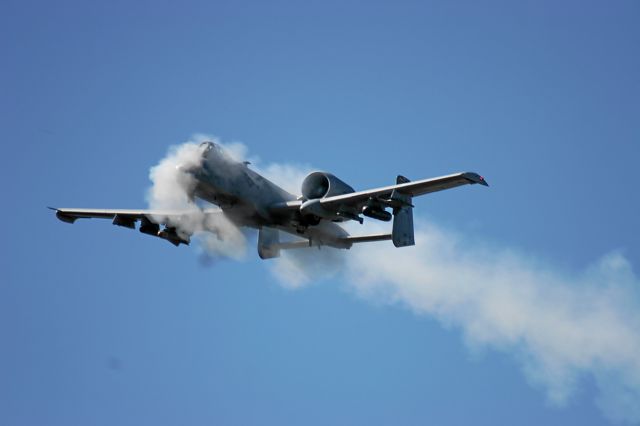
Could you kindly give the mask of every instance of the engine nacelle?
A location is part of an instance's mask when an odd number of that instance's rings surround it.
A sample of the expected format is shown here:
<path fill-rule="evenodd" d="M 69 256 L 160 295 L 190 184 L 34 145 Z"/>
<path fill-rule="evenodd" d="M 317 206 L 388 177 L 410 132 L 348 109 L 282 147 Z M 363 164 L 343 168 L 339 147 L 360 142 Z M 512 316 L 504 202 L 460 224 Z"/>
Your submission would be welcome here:
<path fill-rule="evenodd" d="M 353 188 L 332 174 L 324 172 L 312 172 L 303 180 L 301 191 L 303 197 L 307 200 L 317 199 L 327 197 L 346 194 L 356 192 Z"/>
<path fill-rule="evenodd" d="M 311 199 L 313 200 L 308 200 L 303 203 L 300 208 L 300 212 L 302 216 L 313 217 L 331 220 L 335 219 L 339 219 L 335 212 L 325 209 L 320 203 L 320 199 Z"/>

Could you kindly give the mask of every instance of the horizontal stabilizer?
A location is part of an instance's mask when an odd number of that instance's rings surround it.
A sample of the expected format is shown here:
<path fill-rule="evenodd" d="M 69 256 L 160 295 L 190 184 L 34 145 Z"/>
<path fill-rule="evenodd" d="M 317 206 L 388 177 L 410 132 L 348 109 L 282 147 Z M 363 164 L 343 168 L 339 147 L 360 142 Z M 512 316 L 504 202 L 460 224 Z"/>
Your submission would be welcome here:
<path fill-rule="evenodd" d="M 370 234 L 372 235 L 355 236 L 351 236 L 337 239 L 332 243 L 319 242 L 314 240 L 303 240 L 284 242 L 279 242 L 271 246 L 271 247 L 284 250 L 291 249 L 298 249 L 311 247 L 328 246 L 338 248 L 349 248 L 354 244 L 381 241 L 387 241 L 392 239 L 392 234 Z"/>
<path fill-rule="evenodd" d="M 307 248 L 312 246 L 311 241 L 309 240 L 305 240 L 303 241 L 299 241 L 283 242 L 276 244 L 277 248 L 285 250 L 290 249 L 294 249 Z"/>
<path fill-rule="evenodd" d="M 356 236 L 352 236 L 340 239 L 351 244 L 356 243 L 360 243 L 380 241 L 386 241 L 392 239 L 392 234 L 370 234 L 372 235 Z"/>

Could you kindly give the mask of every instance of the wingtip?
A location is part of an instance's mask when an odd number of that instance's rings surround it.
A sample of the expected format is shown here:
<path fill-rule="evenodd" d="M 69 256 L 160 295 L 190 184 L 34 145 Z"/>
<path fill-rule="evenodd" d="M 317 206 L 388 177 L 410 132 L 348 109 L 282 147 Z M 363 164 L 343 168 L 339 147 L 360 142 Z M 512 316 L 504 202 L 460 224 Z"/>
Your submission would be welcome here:
<path fill-rule="evenodd" d="M 468 179 L 472 184 L 478 184 L 489 187 L 489 185 L 484 178 L 484 177 L 476 173 L 472 172 L 466 172 L 468 173 L 464 173 L 464 177 Z"/>

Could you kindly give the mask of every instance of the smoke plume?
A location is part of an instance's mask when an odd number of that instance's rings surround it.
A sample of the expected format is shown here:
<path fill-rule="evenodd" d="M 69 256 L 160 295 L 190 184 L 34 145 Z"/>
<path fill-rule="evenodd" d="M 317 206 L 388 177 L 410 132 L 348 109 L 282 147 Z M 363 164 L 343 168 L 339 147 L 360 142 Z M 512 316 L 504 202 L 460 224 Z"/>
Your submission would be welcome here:
<path fill-rule="evenodd" d="M 435 317 L 444 325 L 460 329 L 467 344 L 475 348 L 486 347 L 513 354 L 520 363 L 527 378 L 533 385 L 544 389 L 551 403 L 562 405 L 574 394 L 582 379 L 594 378 L 599 390 L 597 403 L 606 415 L 613 420 L 640 422 L 640 282 L 625 257 L 619 252 L 610 253 L 579 274 L 562 271 L 542 261 L 536 261 L 511 249 L 475 243 L 431 223 L 419 221 L 417 225 L 416 246 L 398 251 L 381 244 L 356 247 L 349 254 L 345 275 L 351 288 L 362 298 L 405 307 L 417 314 Z"/>
<path fill-rule="evenodd" d="M 627 259 L 619 252 L 610 253 L 580 272 L 561 270 L 548 261 L 538 260 L 513 248 L 470 239 L 430 222 L 416 218 L 416 247 L 396 249 L 386 242 L 357 245 L 347 252 L 328 248 L 282 251 L 282 257 L 264 263 L 286 288 L 301 288 L 322 278 L 333 277 L 341 279 L 358 297 L 371 302 L 396 305 L 410 310 L 416 314 L 434 317 L 445 326 L 460 330 L 467 345 L 473 348 L 487 348 L 511 354 L 519 362 L 528 381 L 545 392 L 551 403 L 565 405 L 583 382 L 593 380 L 599 390 L 596 403 L 607 417 L 613 420 L 640 423 L 640 282 Z M 177 192 L 193 183 L 175 177 L 175 164 L 196 152 L 192 142 L 174 149 L 150 174 L 154 185 L 149 194 L 150 206 L 159 208 L 198 207 Z M 289 165 L 263 165 L 256 159 L 252 159 L 257 170 L 296 195 L 309 168 Z M 245 247 L 245 238 L 238 238 L 229 248 L 226 240 L 215 239 L 213 253 L 225 255 L 237 253 L 239 246 Z M 369 221 L 366 227 L 358 227 L 354 233 L 385 231 Z M 246 159 L 246 149 L 239 143 L 232 146 L 236 155 Z M 207 230 L 195 212 L 195 229 Z M 231 223 L 231 234 L 243 235 Z"/>
<path fill-rule="evenodd" d="M 167 156 L 151 169 L 149 175 L 152 185 L 147 194 L 148 208 L 162 213 L 155 215 L 154 220 L 160 223 L 166 223 L 176 228 L 177 234 L 184 238 L 193 236 L 202 257 L 207 262 L 219 257 L 238 259 L 245 257 L 247 243 L 244 233 L 237 227 L 215 206 L 198 204 L 190 196 L 196 184 L 195 179 L 183 170 L 201 165 L 203 149 L 200 143 L 205 140 L 213 140 L 205 135 L 196 135 L 189 141 L 170 148 Z M 224 147 L 232 159 L 240 161 L 245 153 L 244 145 L 235 143 Z"/>

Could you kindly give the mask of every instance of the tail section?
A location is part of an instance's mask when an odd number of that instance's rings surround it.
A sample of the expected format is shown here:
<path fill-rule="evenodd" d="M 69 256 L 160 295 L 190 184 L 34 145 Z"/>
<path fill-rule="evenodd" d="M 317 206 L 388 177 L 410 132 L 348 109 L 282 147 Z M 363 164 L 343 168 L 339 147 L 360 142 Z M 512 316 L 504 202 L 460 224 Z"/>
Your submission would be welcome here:
<path fill-rule="evenodd" d="M 411 246 L 415 244 L 414 233 L 412 198 L 410 194 L 406 194 L 396 189 L 392 193 L 390 198 L 394 204 L 393 213 L 392 241 L 395 247 L 400 247 Z M 405 177 L 398 174 L 396 184 L 408 183 L 410 181 Z"/>

